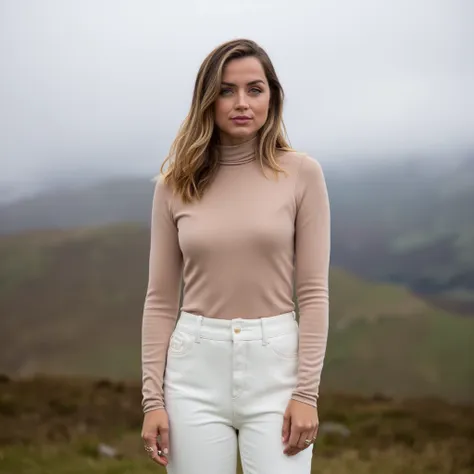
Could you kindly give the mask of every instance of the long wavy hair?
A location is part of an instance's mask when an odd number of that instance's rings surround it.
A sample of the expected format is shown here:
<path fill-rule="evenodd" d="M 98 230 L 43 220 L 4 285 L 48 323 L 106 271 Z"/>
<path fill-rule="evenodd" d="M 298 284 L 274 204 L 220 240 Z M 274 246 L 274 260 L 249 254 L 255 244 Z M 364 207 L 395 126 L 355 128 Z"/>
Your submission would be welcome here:
<path fill-rule="evenodd" d="M 214 104 L 219 95 L 224 68 L 230 60 L 248 57 L 255 57 L 261 62 L 270 88 L 270 100 L 267 120 L 258 132 L 258 145 L 256 154 L 265 174 L 265 165 L 272 170 L 277 177 L 279 172 L 288 173 L 278 165 L 276 154 L 278 150 L 293 151 L 286 139 L 286 130 L 283 120 L 283 109 L 284 93 L 272 63 L 266 52 L 254 41 L 246 39 L 236 39 L 222 44 L 211 51 L 200 66 L 195 82 L 191 107 L 172 144 L 168 155 L 162 165 L 160 171 L 165 183 L 170 185 L 174 193 L 179 195 L 185 203 L 200 200 L 219 168 L 219 157 L 217 151 L 219 136 L 214 116 Z M 165 163 L 169 163 L 168 169 L 164 171 Z"/>

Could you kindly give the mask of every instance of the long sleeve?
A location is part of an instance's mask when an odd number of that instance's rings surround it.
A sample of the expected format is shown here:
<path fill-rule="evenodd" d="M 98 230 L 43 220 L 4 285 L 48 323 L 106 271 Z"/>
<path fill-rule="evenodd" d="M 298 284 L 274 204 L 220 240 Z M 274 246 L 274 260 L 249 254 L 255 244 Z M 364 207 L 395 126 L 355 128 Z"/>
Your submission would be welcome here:
<path fill-rule="evenodd" d="M 319 387 L 326 349 L 329 323 L 329 297 L 328 278 L 330 258 L 330 209 L 327 188 L 322 169 L 319 163 L 307 156 L 303 155 L 296 187 L 297 213 L 295 225 L 295 289 L 298 300 L 300 334 L 298 379 L 297 386 L 292 395 L 293 399 L 316 406 L 319 393 Z"/>
<path fill-rule="evenodd" d="M 182 268 L 182 256 L 178 239 L 178 231 L 172 213 L 172 193 L 160 178 L 155 187 L 153 198 L 151 221 L 149 264 L 149 275 L 142 322 L 142 407 L 144 412 L 164 407 L 163 388 L 163 381 L 169 340 L 177 320 L 179 308 L 179 299 Z"/>

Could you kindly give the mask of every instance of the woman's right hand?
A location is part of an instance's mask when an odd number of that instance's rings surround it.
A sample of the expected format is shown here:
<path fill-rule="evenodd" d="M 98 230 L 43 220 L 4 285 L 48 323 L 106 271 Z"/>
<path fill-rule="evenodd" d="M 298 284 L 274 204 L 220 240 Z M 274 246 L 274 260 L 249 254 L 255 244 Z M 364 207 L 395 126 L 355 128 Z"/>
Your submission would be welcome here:
<path fill-rule="evenodd" d="M 149 454 L 152 460 L 165 467 L 168 463 L 166 456 L 169 452 L 169 429 L 168 416 L 166 410 L 163 408 L 162 408 L 145 412 L 142 430 L 142 437 L 145 447 L 149 447 L 153 448 L 153 452 Z M 162 452 L 161 456 L 158 455 L 158 451 Z M 158 442 L 158 435 L 160 439 Z"/>

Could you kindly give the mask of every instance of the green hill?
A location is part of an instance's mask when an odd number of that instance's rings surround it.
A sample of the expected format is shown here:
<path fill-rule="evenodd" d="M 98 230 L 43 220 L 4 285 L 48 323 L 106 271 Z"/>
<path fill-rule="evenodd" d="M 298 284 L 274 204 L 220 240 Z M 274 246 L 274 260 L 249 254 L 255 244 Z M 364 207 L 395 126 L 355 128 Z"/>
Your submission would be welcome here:
<path fill-rule="evenodd" d="M 469 314 L 474 313 L 474 185 L 474 161 L 471 157 L 463 160 L 453 159 L 441 161 L 430 158 L 407 161 L 401 160 L 380 165 L 332 170 L 328 170 L 328 184 L 331 200 L 333 220 L 333 262 L 372 280 L 401 283 L 440 306 Z"/>
<path fill-rule="evenodd" d="M 474 314 L 474 185 L 474 152 L 467 152 L 446 157 L 418 156 L 380 157 L 376 160 L 355 160 L 342 161 L 322 158 L 332 210 L 332 263 L 370 280 L 400 284 L 442 308 L 470 315 Z M 10 202 L 0 204 L 0 234 L 24 232 L 39 229 L 73 229 L 85 226 L 103 226 L 127 222 L 148 226 L 151 212 L 154 172 L 147 176 L 97 177 L 92 181 L 75 178 L 73 183 L 62 182 L 61 189 L 52 184 L 37 194 Z M 309 152 L 315 157 L 321 154 Z"/>
<path fill-rule="evenodd" d="M 38 373 L 136 378 L 140 376 L 140 345 L 141 315 L 146 288 L 149 234 L 147 227 L 121 225 L 68 231 L 39 232 L 0 237 L 0 371 L 17 376 L 27 376 Z M 363 281 L 335 267 L 331 273 L 331 318 L 330 335 L 322 389 L 368 394 L 376 392 L 399 396 L 438 396 L 453 400 L 474 400 L 474 365 L 471 360 L 474 343 L 474 318 L 459 317 L 432 307 L 402 287 Z"/>

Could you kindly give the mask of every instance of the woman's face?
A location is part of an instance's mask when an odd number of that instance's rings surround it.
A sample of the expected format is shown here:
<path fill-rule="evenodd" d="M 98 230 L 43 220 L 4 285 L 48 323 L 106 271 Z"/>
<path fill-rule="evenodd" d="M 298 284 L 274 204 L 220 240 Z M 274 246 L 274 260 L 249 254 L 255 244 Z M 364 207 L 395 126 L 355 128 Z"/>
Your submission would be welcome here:
<path fill-rule="evenodd" d="M 220 137 L 222 145 L 235 145 L 253 138 L 266 121 L 268 115 L 270 100 L 270 89 L 262 66 L 259 60 L 254 57 L 246 57 L 232 60 L 224 67 L 220 93 L 215 103 L 215 122 L 220 131 Z"/>

